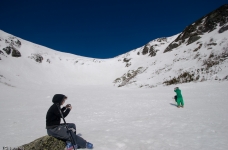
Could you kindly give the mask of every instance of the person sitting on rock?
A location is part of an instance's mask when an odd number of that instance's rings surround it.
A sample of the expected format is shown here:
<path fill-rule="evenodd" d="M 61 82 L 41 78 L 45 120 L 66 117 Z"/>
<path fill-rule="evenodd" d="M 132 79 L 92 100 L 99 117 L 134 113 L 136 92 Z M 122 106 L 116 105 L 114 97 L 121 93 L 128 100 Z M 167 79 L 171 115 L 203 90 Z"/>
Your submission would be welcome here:
<path fill-rule="evenodd" d="M 55 94 L 52 100 L 53 103 L 55 103 L 51 106 L 47 112 L 46 117 L 46 124 L 47 134 L 50 136 L 52 136 L 58 139 L 61 139 L 65 141 L 70 141 L 71 137 L 70 136 L 72 135 L 72 137 L 77 148 L 86 148 L 91 149 L 93 148 L 93 144 L 90 143 L 85 140 L 81 137 L 77 135 L 76 134 L 76 125 L 73 123 L 67 123 L 67 125 L 70 131 L 68 132 L 67 128 L 66 128 L 65 124 L 60 124 L 62 118 L 58 107 L 59 107 L 64 104 L 67 98 L 65 95 L 61 94 Z M 67 105 L 61 108 L 62 113 L 64 118 L 68 115 L 72 108 L 73 107 L 69 104 L 67 104 Z M 71 135 L 70 134 L 69 132 L 71 132 Z"/>

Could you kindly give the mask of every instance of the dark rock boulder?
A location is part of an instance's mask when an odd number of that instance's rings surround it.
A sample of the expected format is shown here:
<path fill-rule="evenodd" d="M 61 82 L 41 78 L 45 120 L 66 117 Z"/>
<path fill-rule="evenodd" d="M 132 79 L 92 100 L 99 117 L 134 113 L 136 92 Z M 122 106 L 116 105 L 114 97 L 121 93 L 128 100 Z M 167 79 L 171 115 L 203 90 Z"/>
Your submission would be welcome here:
<path fill-rule="evenodd" d="M 19 47 L 21 46 L 21 41 L 17 40 L 16 42 L 15 40 L 15 44 Z"/>
<path fill-rule="evenodd" d="M 150 46 L 149 44 L 146 44 L 143 49 L 142 52 L 143 56 L 144 55 L 148 54 Z"/>
<path fill-rule="evenodd" d="M 50 59 L 47 59 L 47 62 L 50 63 L 51 63 Z"/>
<path fill-rule="evenodd" d="M 128 62 L 132 59 L 131 58 L 127 59 L 128 58 L 124 58 L 123 60 L 124 62 Z"/>
<path fill-rule="evenodd" d="M 196 35 L 195 36 L 191 36 L 188 41 L 187 44 L 188 45 L 192 43 L 193 43 L 201 38 L 200 36 Z"/>
<path fill-rule="evenodd" d="M 42 63 L 43 59 L 42 55 L 40 54 L 32 54 L 32 56 L 29 56 L 29 58 L 34 59 L 36 62 L 41 63 Z"/>
<path fill-rule="evenodd" d="M 12 57 L 21 57 L 21 54 L 18 50 L 14 49 L 13 48 Z"/>
<path fill-rule="evenodd" d="M 155 51 L 154 46 L 151 46 L 149 50 L 149 56 L 154 57 L 152 56 L 156 56 L 156 49 Z"/>
<path fill-rule="evenodd" d="M 150 44 L 146 44 L 143 49 L 142 52 L 143 55 L 145 55 L 149 53 L 149 56 L 154 57 L 152 56 L 156 56 L 156 52 L 158 52 L 154 49 L 154 45 L 150 46 Z"/>
<path fill-rule="evenodd" d="M 0 50 L 0 54 L 3 55 L 4 55 L 3 51 Z"/>
<path fill-rule="evenodd" d="M 165 37 L 160 38 L 156 39 L 156 41 L 161 42 L 167 42 L 167 38 Z"/>
<path fill-rule="evenodd" d="M 13 49 L 12 47 L 8 46 L 2 49 L 9 55 Z"/>
<path fill-rule="evenodd" d="M 164 53 L 168 52 L 177 47 L 183 43 L 187 42 L 187 44 L 190 44 L 200 39 L 200 35 L 202 35 L 207 32 L 210 32 L 216 29 L 217 26 L 219 26 L 222 28 L 218 31 L 221 32 L 221 33 L 227 30 L 226 22 L 227 24 L 228 22 L 228 5 L 226 4 L 213 11 L 207 15 L 198 20 L 194 23 L 186 27 L 184 31 L 171 43 L 169 45 L 165 50 Z M 188 40 L 188 41 L 185 40 L 189 39 Z"/>
<path fill-rule="evenodd" d="M 11 54 L 12 51 L 12 57 L 21 57 L 21 54 L 18 50 L 11 46 L 8 46 L 2 49 L 9 55 Z"/>
<path fill-rule="evenodd" d="M 220 28 L 218 32 L 221 33 L 222 33 L 228 30 L 228 25 L 224 25 L 224 26 Z"/>
<path fill-rule="evenodd" d="M 224 77 L 223 80 L 228 80 L 228 75 Z"/>
<path fill-rule="evenodd" d="M 23 148 L 23 150 L 64 150 L 66 145 L 64 141 L 59 140 L 53 137 L 47 135 L 33 141 L 33 142 L 20 146 L 19 148 Z"/>

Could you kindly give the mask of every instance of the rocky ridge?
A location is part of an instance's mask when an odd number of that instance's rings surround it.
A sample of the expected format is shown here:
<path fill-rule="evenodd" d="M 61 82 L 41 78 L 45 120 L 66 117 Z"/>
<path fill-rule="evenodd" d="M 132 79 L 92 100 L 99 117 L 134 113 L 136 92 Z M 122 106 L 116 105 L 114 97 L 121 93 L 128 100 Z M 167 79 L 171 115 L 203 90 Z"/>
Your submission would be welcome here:
<path fill-rule="evenodd" d="M 190 25 L 173 40 L 168 40 L 168 38 L 161 38 L 150 42 L 136 51 L 138 55 L 146 55 L 153 58 L 149 60 L 151 64 L 147 68 L 147 77 L 145 74 L 143 78 L 139 83 L 139 77 L 144 75 L 140 74 L 129 76 L 131 77 L 126 76 L 130 70 L 121 77 L 116 79 L 113 83 L 119 87 L 124 86 L 130 86 L 132 85 L 140 87 L 155 87 L 162 84 L 167 85 L 184 83 L 193 82 L 200 82 L 210 80 L 215 80 L 222 81 L 227 80 L 228 70 L 227 71 L 228 45 L 227 35 L 228 21 L 228 5 L 224 5 L 219 8 L 198 20 Z M 164 56 L 166 56 L 167 52 L 171 52 L 168 58 Z M 132 59 L 128 55 L 125 59 Z M 161 81 L 154 84 L 154 80 Z M 188 64 L 187 66 L 183 66 L 180 64 Z M 157 55 L 160 59 L 155 59 Z M 161 47 L 161 45 L 165 45 L 165 47 Z M 140 67 L 146 67 L 144 66 L 137 66 Z M 147 79 L 145 81 L 145 75 Z M 157 77 L 161 76 L 162 78 Z"/>

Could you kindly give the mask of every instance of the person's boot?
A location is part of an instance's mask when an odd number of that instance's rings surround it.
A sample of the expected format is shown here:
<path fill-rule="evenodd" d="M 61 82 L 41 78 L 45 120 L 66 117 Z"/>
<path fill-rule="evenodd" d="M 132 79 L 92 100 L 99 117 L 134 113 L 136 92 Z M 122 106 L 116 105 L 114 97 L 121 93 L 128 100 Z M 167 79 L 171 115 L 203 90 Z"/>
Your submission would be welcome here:
<path fill-rule="evenodd" d="M 93 149 L 93 144 L 88 142 L 86 144 L 86 148 L 89 149 Z"/>
<path fill-rule="evenodd" d="M 75 147 L 76 150 L 78 148 L 77 145 L 78 144 L 74 145 L 74 147 L 73 146 L 70 141 L 67 141 L 66 144 L 66 150 L 74 150 Z"/>

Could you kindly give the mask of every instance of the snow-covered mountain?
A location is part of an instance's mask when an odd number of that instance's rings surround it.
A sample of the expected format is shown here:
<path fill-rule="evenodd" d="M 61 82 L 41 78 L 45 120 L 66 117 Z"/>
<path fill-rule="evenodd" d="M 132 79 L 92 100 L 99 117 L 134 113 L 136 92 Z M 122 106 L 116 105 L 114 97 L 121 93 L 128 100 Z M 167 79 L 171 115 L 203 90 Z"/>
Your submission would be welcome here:
<path fill-rule="evenodd" d="M 57 93 L 62 93 L 68 97 L 66 104 L 71 104 L 73 108 L 65 121 L 76 124 L 78 134 L 88 141 L 94 144 L 94 149 L 105 150 L 124 150 L 128 149 L 141 150 L 161 149 L 166 150 L 196 150 L 227 149 L 228 125 L 227 111 L 228 113 L 227 88 L 228 73 L 228 5 L 225 5 L 200 19 L 186 28 L 183 32 L 171 37 L 156 39 L 141 47 L 111 59 L 94 59 L 56 51 L 24 40 L 0 30 L 0 89 L 1 93 L 0 106 L 0 146 L 17 147 L 33 141 L 47 134 L 45 127 L 45 118 L 47 111 L 52 104 L 52 96 Z M 183 108 L 176 108 L 176 102 L 172 98 L 175 94 L 173 90 L 177 85 L 172 84 L 191 82 L 187 84 L 178 85 L 182 91 L 185 104 Z M 118 87 L 137 87 L 135 88 L 116 88 Z M 171 85 L 169 86 L 158 86 L 160 85 Z"/>
<path fill-rule="evenodd" d="M 53 84 L 58 85 L 66 84 L 77 85 L 83 84 L 84 85 L 100 84 L 111 85 L 118 87 L 126 86 L 131 87 L 147 87 L 151 88 L 160 85 L 166 85 L 190 82 L 197 82 L 209 80 L 220 80 L 218 81 L 228 80 L 228 4 L 223 6 L 203 17 L 190 25 L 182 32 L 171 37 L 156 39 L 141 47 L 124 54 L 111 59 L 97 59 L 84 57 L 60 52 L 29 42 L 0 30 L 0 82 L 9 86 L 22 86 L 26 83 L 37 85 Z"/>

